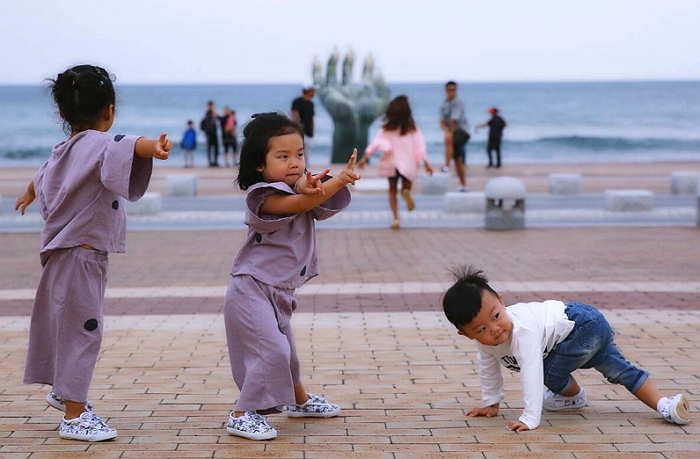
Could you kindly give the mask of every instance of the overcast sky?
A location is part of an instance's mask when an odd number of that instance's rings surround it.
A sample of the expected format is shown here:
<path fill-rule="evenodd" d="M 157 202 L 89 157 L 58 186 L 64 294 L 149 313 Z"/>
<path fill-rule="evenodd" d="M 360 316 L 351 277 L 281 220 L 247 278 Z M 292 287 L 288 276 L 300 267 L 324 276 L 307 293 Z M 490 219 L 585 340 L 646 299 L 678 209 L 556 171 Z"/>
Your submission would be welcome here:
<path fill-rule="evenodd" d="M 502 81 L 700 79 L 700 0 L 482 0 L 478 2 L 438 0 L 216 0 L 116 0 L 108 2 L 97 0 L 23 0 L 3 2 L 0 30 L 0 84 L 37 84 L 70 66 L 81 63 L 101 64 L 117 77 L 119 83 L 220 83 L 279 82 L 305 84 L 311 83 L 311 65 L 315 55 L 325 63 L 335 47 L 343 54 L 351 47 L 357 55 L 357 74 L 365 57 L 371 52 L 387 82 Z"/>

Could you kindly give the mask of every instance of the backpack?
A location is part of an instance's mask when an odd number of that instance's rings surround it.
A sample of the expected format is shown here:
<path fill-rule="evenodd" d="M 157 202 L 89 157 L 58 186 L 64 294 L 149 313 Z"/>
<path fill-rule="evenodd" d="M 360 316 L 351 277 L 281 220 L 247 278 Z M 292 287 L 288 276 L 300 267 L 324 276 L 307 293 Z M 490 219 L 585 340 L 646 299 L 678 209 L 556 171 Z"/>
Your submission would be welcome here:
<path fill-rule="evenodd" d="M 213 117 L 209 116 L 206 116 L 201 120 L 200 125 L 200 129 L 206 133 L 216 133 L 216 123 Z"/>

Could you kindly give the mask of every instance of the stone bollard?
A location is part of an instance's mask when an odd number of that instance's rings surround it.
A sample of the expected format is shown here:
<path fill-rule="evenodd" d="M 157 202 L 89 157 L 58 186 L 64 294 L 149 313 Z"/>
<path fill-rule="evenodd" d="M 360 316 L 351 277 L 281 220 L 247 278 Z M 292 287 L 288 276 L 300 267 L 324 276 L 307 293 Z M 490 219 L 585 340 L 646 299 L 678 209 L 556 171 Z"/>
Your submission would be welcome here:
<path fill-rule="evenodd" d="M 485 197 L 484 193 L 478 192 L 447 192 L 444 196 L 444 210 L 448 213 L 476 213 L 483 214 L 486 207 Z"/>
<path fill-rule="evenodd" d="M 176 197 L 193 197 L 197 195 L 197 176 L 194 174 L 179 174 L 175 175 L 169 175 L 166 177 L 167 187 L 167 196 Z"/>
<path fill-rule="evenodd" d="M 424 175 L 420 177 L 421 188 L 422 194 L 445 194 L 448 190 L 450 179 L 449 173 L 441 172 L 435 172 L 431 175 Z"/>
<path fill-rule="evenodd" d="M 486 200 L 485 223 L 485 229 L 492 230 L 506 230 L 523 229 L 525 225 L 525 202 L 526 190 L 523 182 L 516 178 L 512 177 L 503 176 L 489 180 L 486 185 L 484 193 Z"/>
<path fill-rule="evenodd" d="M 126 207 L 125 207 L 127 215 L 139 216 L 150 215 L 157 215 L 161 209 L 161 194 L 154 192 L 152 193 L 145 193 L 142 198 L 135 202 L 126 202 Z"/>
<path fill-rule="evenodd" d="M 695 192 L 697 187 L 700 182 L 700 173 L 684 172 L 674 172 L 671 176 L 671 194 L 691 194 Z"/>
<path fill-rule="evenodd" d="M 609 211 L 650 211 L 652 206 L 652 200 L 653 194 L 650 190 L 636 189 L 627 189 L 623 190 L 606 190 L 604 194 L 605 200 L 605 209 Z"/>
<path fill-rule="evenodd" d="M 564 194 L 568 195 L 575 194 L 580 194 L 581 191 L 582 175 L 577 173 L 553 173 L 549 175 L 549 186 L 550 194 Z"/>

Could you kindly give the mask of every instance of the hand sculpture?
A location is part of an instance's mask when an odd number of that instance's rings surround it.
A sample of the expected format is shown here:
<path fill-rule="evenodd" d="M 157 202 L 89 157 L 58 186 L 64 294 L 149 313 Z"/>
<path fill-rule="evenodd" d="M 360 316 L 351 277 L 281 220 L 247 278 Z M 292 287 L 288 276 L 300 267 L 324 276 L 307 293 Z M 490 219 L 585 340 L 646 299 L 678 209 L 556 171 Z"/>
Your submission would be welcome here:
<path fill-rule="evenodd" d="M 354 148 L 363 153 L 368 143 L 368 130 L 373 121 L 385 111 L 389 101 L 389 90 L 380 74 L 374 72 L 374 59 L 369 55 L 365 61 L 361 85 L 352 85 L 352 70 L 354 62 L 354 54 L 351 50 L 346 56 L 343 63 L 342 82 L 338 85 L 336 73 L 336 69 L 339 56 L 337 51 L 330 56 L 327 65 L 327 73 L 324 81 L 320 62 L 315 58 L 312 72 L 315 85 L 322 103 L 333 119 L 334 125 L 333 143 L 331 159 L 331 163 L 346 163 L 350 157 Z"/>

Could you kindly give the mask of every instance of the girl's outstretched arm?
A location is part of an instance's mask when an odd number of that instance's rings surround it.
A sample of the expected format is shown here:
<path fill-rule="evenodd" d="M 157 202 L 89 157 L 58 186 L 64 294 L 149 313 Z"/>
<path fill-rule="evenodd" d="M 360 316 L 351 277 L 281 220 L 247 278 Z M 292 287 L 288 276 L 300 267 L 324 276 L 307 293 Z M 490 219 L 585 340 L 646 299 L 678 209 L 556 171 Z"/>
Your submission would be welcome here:
<path fill-rule="evenodd" d="M 135 146 L 135 152 L 139 157 L 148 158 L 154 158 L 162 160 L 168 159 L 170 150 L 172 149 L 173 144 L 167 137 L 167 133 L 162 133 L 158 139 L 149 139 L 142 137 L 137 140 Z"/>
<path fill-rule="evenodd" d="M 280 193 L 270 195 L 261 206 L 261 211 L 267 214 L 276 215 L 287 215 L 306 212 L 316 207 L 329 199 L 348 184 L 354 184 L 361 177 L 354 172 L 357 157 L 357 150 L 355 149 L 350 159 L 341 172 L 336 176 L 322 183 L 317 183 L 321 176 L 325 176 L 326 172 L 311 177 L 312 181 L 310 186 L 308 176 L 302 177 L 299 181 L 298 189 L 302 188 L 306 189 L 310 188 L 320 188 L 320 190 L 313 193 L 296 194 L 292 195 Z"/>
<path fill-rule="evenodd" d="M 30 181 L 27 190 L 24 195 L 19 198 L 16 203 L 15 210 L 19 210 L 23 216 L 27 207 L 34 201 L 36 197 L 34 185 L 34 181 Z"/>

